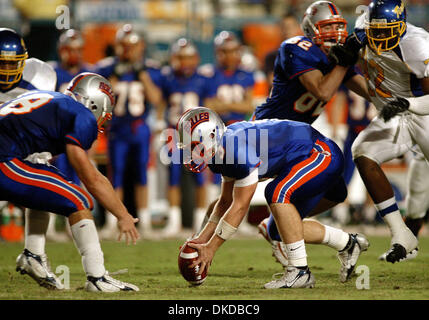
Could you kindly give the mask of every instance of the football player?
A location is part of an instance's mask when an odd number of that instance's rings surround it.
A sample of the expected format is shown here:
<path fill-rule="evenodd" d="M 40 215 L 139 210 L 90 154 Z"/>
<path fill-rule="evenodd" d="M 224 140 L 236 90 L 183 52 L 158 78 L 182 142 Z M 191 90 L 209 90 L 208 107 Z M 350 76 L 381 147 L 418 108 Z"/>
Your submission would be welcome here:
<path fill-rule="evenodd" d="M 115 51 L 116 57 L 109 57 L 98 63 L 96 67 L 96 72 L 109 79 L 112 83 L 117 99 L 108 135 L 108 145 L 112 183 L 120 198 L 124 198 L 123 187 L 128 156 L 132 158 L 136 172 L 134 179 L 135 186 L 134 190 L 137 215 L 141 222 L 139 227 L 144 237 L 152 237 L 151 216 L 148 209 L 147 172 L 147 167 L 149 159 L 150 141 L 151 134 L 149 126 L 146 121 L 149 114 L 149 103 L 156 106 L 161 102 L 161 90 L 155 85 L 160 77 L 160 72 L 153 63 L 144 57 L 145 43 L 141 35 L 128 23 L 117 31 L 115 42 Z M 107 215 L 106 224 L 101 231 L 101 237 L 111 238 L 116 231 L 115 220 L 111 215 Z"/>
<path fill-rule="evenodd" d="M 385 254 L 385 260 L 393 263 L 417 256 L 418 240 L 404 222 L 395 199 L 393 190 L 380 165 L 402 155 L 417 145 L 423 155 L 414 159 L 414 163 L 410 168 L 410 177 L 425 175 L 428 181 L 426 162 L 429 158 L 429 143 L 427 139 L 429 124 L 429 116 L 424 116 L 429 94 L 429 34 L 424 30 L 406 22 L 406 10 L 404 1 L 398 0 L 379 1 L 373 0 L 368 9 L 356 22 L 355 35 L 346 47 L 354 51 L 362 47 L 360 54 L 360 62 L 366 78 L 371 101 L 381 113 L 379 117 L 374 118 L 367 128 L 360 133 L 353 145 L 353 157 L 360 174 L 375 204 L 377 210 L 388 226 L 392 235 L 390 248 Z M 418 185 L 423 179 L 416 179 L 410 182 L 407 198 L 407 214 L 409 218 L 423 218 L 428 206 L 426 184 Z"/>
<path fill-rule="evenodd" d="M 232 32 L 226 31 L 222 31 L 214 38 L 214 43 L 216 54 L 217 65 L 210 78 L 214 95 L 214 98 L 210 98 L 207 102 L 210 107 L 220 115 L 226 125 L 245 120 L 254 110 L 253 103 L 253 95 L 252 91 L 255 81 L 252 73 L 241 69 L 240 67 L 241 59 L 241 44 L 237 38 Z"/>
<path fill-rule="evenodd" d="M 138 287 L 111 278 L 106 270 L 96 228 L 91 213 L 93 202 L 88 192 L 67 179 L 54 167 L 45 162 L 40 161 L 40 157 L 32 158 L 31 154 L 47 152 L 54 156 L 65 152 L 71 164 L 88 191 L 107 209 L 117 217 L 120 234 L 118 240 L 125 236 L 128 244 L 130 240 L 135 244 L 140 235 L 135 227 L 137 220 L 131 216 L 115 193 L 110 183 L 91 163 L 86 153 L 96 139 L 101 126 L 111 115 L 114 102 L 113 92 L 109 82 L 101 76 L 91 73 L 81 73 L 70 82 L 66 95 L 51 91 L 31 91 L 5 103 L 0 107 L 0 137 L 1 143 L 0 172 L 0 186 L 2 199 L 33 209 L 34 219 L 44 219 L 45 212 L 52 212 L 66 216 L 71 226 L 72 236 L 82 258 L 83 267 L 87 277 L 85 289 L 92 292 L 139 291 Z M 25 250 L 17 258 L 17 270 L 24 274 L 28 274 L 40 285 L 50 289 L 63 289 L 63 286 L 49 268 L 43 241 L 35 242 L 28 242 L 26 237 Z M 30 220 L 26 222 L 26 236 L 30 238 L 44 238 L 44 227 Z"/>
<path fill-rule="evenodd" d="M 252 119 L 286 119 L 299 121 L 311 124 L 316 120 L 323 110 L 324 105 L 333 97 L 340 85 L 344 83 L 347 87 L 364 97 L 369 99 L 364 78 L 355 72 L 354 68 L 349 67 L 347 61 L 354 63 L 357 59 L 357 53 L 345 55 L 338 64 L 328 58 L 331 47 L 336 44 L 345 42 L 347 35 L 346 27 L 347 23 L 339 10 L 331 1 L 317 1 L 309 6 L 305 12 L 302 25 L 305 36 L 298 36 L 285 40 L 279 48 L 274 69 L 274 79 L 270 95 L 265 103 L 257 107 Z M 276 258 L 283 266 L 287 267 L 286 253 L 280 240 L 274 239 L 274 235 L 270 236 L 271 230 L 276 228 L 274 218 L 271 214 L 270 218 L 264 219 L 258 227 L 260 231 L 272 246 L 273 253 Z M 351 257 L 346 254 L 348 250 L 341 252 L 340 259 L 345 265 Z M 349 252 L 360 252 L 359 244 L 355 241 L 351 247 Z M 359 254 L 353 256 L 355 261 Z M 212 204 L 207 213 L 209 215 Z"/>
<path fill-rule="evenodd" d="M 167 104 L 165 111 L 166 120 L 170 128 L 175 128 L 178 121 L 182 113 L 190 108 L 205 105 L 206 98 L 210 97 L 211 92 L 209 79 L 197 72 L 200 60 L 199 54 L 197 48 L 193 42 L 185 38 L 179 38 L 171 47 L 171 56 L 170 67 L 163 68 L 162 88 L 164 99 Z M 177 235 L 182 227 L 182 223 L 180 205 L 181 193 L 180 188 L 182 165 L 178 161 L 173 161 L 169 166 L 169 183 L 168 198 L 170 207 L 169 212 L 169 219 L 163 231 L 165 236 L 170 236 Z M 206 195 L 205 180 L 203 174 L 197 173 L 194 176 L 196 184 L 196 200 L 193 221 L 193 226 L 200 226 L 205 216 Z M 171 153 L 176 147 L 170 144 L 168 152 Z"/>
<path fill-rule="evenodd" d="M 189 267 L 199 266 L 199 274 L 209 267 L 218 248 L 234 234 L 249 208 L 250 202 L 260 179 L 274 178 L 265 188 L 265 197 L 276 220 L 278 230 L 276 237 L 283 239 L 287 256 L 288 264 L 287 270 L 281 279 L 270 282 L 265 285 L 266 289 L 285 288 L 314 288 L 315 280 L 308 267 L 304 239 L 310 243 L 336 242 L 336 247 L 347 248 L 354 242 L 358 242 L 362 250 L 366 250 L 368 243 L 364 236 L 358 235 L 349 235 L 343 231 L 337 239 L 329 239 L 327 229 L 316 221 L 302 221 L 307 215 L 314 215 L 324 211 L 345 199 L 348 193 L 342 175 L 344 163 L 342 152 L 334 142 L 322 135 L 308 124 L 301 122 L 286 120 L 261 120 L 248 122 L 244 121 L 225 127 L 219 116 L 209 109 L 199 107 L 182 114 L 177 126 L 180 139 L 178 147 L 184 150 L 183 162 L 189 170 L 202 172 L 207 166 L 214 172 L 222 174 L 222 187 L 221 195 L 204 229 L 188 244 L 199 251 L 198 259 Z M 350 276 L 354 266 L 349 264 L 342 269 L 344 280 Z"/>
<path fill-rule="evenodd" d="M 59 38 L 57 46 L 58 51 L 59 61 L 50 63 L 56 72 L 57 80 L 55 91 L 62 92 L 66 89 L 70 81 L 79 73 L 92 71 L 91 67 L 83 62 L 82 54 L 84 42 L 83 38 L 80 32 L 74 29 L 69 29 L 62 33 Z M 55 166 L 72 181 L 77 184 L 80 185 L 79 179 L 69 162 L 65 154 L 62 154 L 53 159 L 52 164 Z M 48 238 L 60 241 L 64 239 L 63 235 L 55 231 L 55 221 L 56 215 L 52 214 L 47 234 Z"/>

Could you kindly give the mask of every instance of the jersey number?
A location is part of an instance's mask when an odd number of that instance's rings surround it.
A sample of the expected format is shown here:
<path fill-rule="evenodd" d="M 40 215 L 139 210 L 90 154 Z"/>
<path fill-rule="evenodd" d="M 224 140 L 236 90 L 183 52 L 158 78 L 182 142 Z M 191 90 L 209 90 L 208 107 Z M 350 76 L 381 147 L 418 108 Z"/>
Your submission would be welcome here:
<path fill-rule="evenodd" d="M 243 101 L 245 93 L 245 92 L 244 88 L 240 85 L 236 84 L 232 85 L 220 85 L 217 91 L 217 97 L 222 101 L 226 103 L 230 103 L 239 102 Z"/>
<path fill-rule="evenodd" d="M 323 111 L 324 103 L 324 102 L 317 99 L 312 93 L 308 92 L 304 93 L 306 94 L 301 95 L 301 97 L 296 100 L 294 104 L 294 110 L 299 113 L 305 113 L 311 111 L 309 110 L 313 110 L 312 114 L 310 115 L 313 117 L 317 117 Z"/>
<path fill-rule="evenodd" d="M 170 124 L 175 125 L 179 119 L 183 112 L 187 111 L 190 107 L 199 107 L 199 96 L 194 92 L 189 92 L 183 93 L 177 92 L 170 95 L 169 101 L 170 105 L 169 112 L 169 120 Z"/>
<path fill-rule="evenodd" d="M 392 96 L 391 92 L 387 90 L 382 88 L 381 85 L 385 78 L 384 77 L 384 72 L 383 68 L 376 63 L 372 58 L 371 60 L 363 62 L 364 75 L 367 81 L 368 81 L 372 80 L 369 74 L 368 67 L 370 67 L 377 70 L 377 74 L 374 80 L 375 90 L 368 88 L 369 95 L 375 97 L 377 93 L 378 95 L 384 98 L 388 98 L 392 97 Z"/>
<path fill-rule="evenodd" d="M 126 105 L 128 100 L 128 111 L 131 116 L 136 117 L 141 116 L 144 112 L 145 107 L 144 103 L 143 84 L 138 81 L 127 82 L 129 81 L 120 81 L 114 86 L 114 90 L 117 95 L 117 100 L 116 105 L 114 109 L 114 115 L 120 117 L 126 115 Z"/>
<path fill-rule="evenodd" d="M 21 98 L 18 98 L 12 101 L 0 109 L 0 116 L 5 116 L 11 114 L 23 114 L 32 112 L 35 109 L 37 109 L 45 105 L 50 102 L 53 98 L 53 96 L 49 94 L 45 93 L 34 93 L 36 94 L 27 95 Z"/>

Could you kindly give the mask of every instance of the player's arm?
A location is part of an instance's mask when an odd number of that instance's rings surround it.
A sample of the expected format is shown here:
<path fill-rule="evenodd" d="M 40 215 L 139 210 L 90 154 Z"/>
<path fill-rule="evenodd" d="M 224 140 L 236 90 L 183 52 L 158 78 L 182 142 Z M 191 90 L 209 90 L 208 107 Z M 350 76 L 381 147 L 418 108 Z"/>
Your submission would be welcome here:
<path fill-rule="evenodd" d="M 220 220 L 215 229 L 213 234 L 208 242 L 204 244 L 195 244 L 191 242 L 188 245 L 198 250 L 199 254 L 198 259 L 189 267 L 191 268 L 197 265 L 200 265 L 199 274 L 202 274 L 205 269 L 208 271 L 210 265 L 216 252 L 221 245 L 233 235 L 242 221 L 248 211 L 250 204 L 250 202 L 256 189 L 257 182 L 250 185 L 242 187 L 233 187 L 233 199 L 231 205 Z"/>
<path fill-rule="evenodd" d="M 369 96 L 367 83 L 363 76 L 356 74 L 356 75 L 349 79 L 345 84 L 347 88 L 366 99 L 367 101 L 371 101 Z"/>
<path fill-rule="evenodd" d="M 206 99 L 204 104 L 209 108 L 219 113 L 230 112 L 246 113 L 250 113 L 254 111 L 253 100 L 253 88 L 246 88 L 243 100 L 238 102 L 226 103 L 217 97 L 211 98 Z"/>
<path fill-rule="evenodd" d="M 79 146 L 70 143 L 66 145 L 66 152 L 69 162 L 75 170 L 79 178 L 87 189 L 104 208 L 112 213 L 118 220 L 118 225 L 120 232 L 119 241 L 124 233 L 128 244 L 130 238 L 135 244 L 139 236 L 138 232 L 135 227 L 135 223 L 139 220 L 132 217 L 118 197 L 108 179 L 98 171 L 96 167 L 92 164 L 85 151 Z"/>
<path fill-rule="evenodd" d="M 319 70 L 315 69 L 304 73 L 298 77 L 303 86 L 319 100 L 321 101 L 328 102 L 335 94 L 342 82 L 349 68 L 337 65 L 332 69 L 332 71 L 325 75 Z"/>
<path fill-rule="evenodd" d="M 144 88 L 145 96 L 149 102 L 157 106 L 162 103 L 162 93 L 160 89 L 157 85 L 154 84 L 148 71 L 143 71 L 139 73 L 139 79 L 142 83 Z"/>
<path fill-rule="evenodd" d="M 429 77 L 421 79 L 421 85 L 423 92 L 427 94 L 419 97 L 403 98 L 399 97 L 385 105 L 381 111 L 380 116 L 385 120 L 383 121 L 388 121 L 396 115 L 408 110 L 413 113 L 420 115 L 429 115 Z"/>
<path fill-rule="evenodd" d="M 221 186 L 221 193 L 219 198 L 216 202 L 211 213 L 207 222 L 197 238 L 193 240 L 198 243 L 204 243 L 208 242 L 214 233 L 216 228 L 219 221 L 232 204 L 235 179 L 227 180 L 223 179 Z"/>

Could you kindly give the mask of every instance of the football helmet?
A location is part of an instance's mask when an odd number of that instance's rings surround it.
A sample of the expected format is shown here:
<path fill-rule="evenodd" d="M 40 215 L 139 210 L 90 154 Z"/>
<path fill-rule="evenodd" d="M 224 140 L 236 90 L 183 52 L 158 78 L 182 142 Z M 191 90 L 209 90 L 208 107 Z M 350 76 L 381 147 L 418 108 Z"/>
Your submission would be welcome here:
<path fill-rule="evenodd" d="M 346 28 L 348 22 L 344 19 L 339 10 L 331 1 L 317 1 L 312 4 L 306 9 L 301 26 L 306 37 L 310 38 L 317 46 L 324 47 L 328 50 L 333 45 L 340 43 L 344 43 L 348 35 Z M 336 23 L 339 27 L 335 30 L 325 30 L 327 26 L 331 25 Z"/>
<path fill-rule="evenodd" d="M 193 42 L 189 39 L 185 38 L 180 38 L 171 45 L 170 52 L 170 62 L 171 66 L 175 72 L 186 77 L 190 76 L 194 73 L 197 68 L 199 64 L 199 54 L 197 48 Z"/>
<path fill-rule="evenodd" d="M 229 69 L 233 69 L 237 68 L 241 61 L 241 43 L 233 33 L 228 31 L 222 31 L 214 38 L 214 43 L 216 54 L 217 60 L 220 66 Z"/>
<path fill-rule="evenodd" d="M 132 28 L 134 27 L 130 24 L 125 24 L 117 31 L 115 41 L 115 53 L 121 61 L 128 62 L 136 62 L 142 59 L 144 47 L 143 39 L 141 35 Z"/>
<path fill-rule="evenodd" d="M 368 13 L 366 17 L 365 29 L 369 45 L 378 55 L 382 52 L 391 50 L 398 46 L 400 41 L 406 30 L 406 10 L 404 1 L 400 0 L 373 0 L 369 6 Z"/>
<path fill-rule="evenodd" d="M 75 66 L 80 64 L 82 60 L 82 53 L 84 42 L 80 32 L 73 29 L 69 29 L 61 34 L 59 38 L 58 45 L 58 51 L 61 62 L 67 66 Z"/>
<path fill-rule="evenodd" d="M 103 124 L 107 121 L 111 119 L 113 107 L 115 102 L 114 94 L 110 82 L 103 77 L 97 74 L 88 72 L 84 72 L 77 75 L 70 81 L 67 88 L 64 93 L 81 103 L 93 113 L 97 121 L 98 127 L 100 132 L 103 132 Z"/>
<path fill-rule="evenodd" d="M 195 107 L 188 110 L 182 115 L 177 124 L 176 128 L 179 135 L 179 141 L 177 144 L 177 148 L 184 151 L 183 159 L 183 163 L 190 171 L 199 173 L 203 171 L 219 150 L 221 146 L 221 140 L 226 128 L 221 118 L 213 111 L 204 107 Z"/>
<path fill-rule="evenodd" d="M 0 28 L 0 86 L 7 88 L 19 82 L 22 78 L 23 72 L 25 65 L 25 61 L 28 57 L 27 50 L 23 38 L 13 30 L 8 28 Z"/>

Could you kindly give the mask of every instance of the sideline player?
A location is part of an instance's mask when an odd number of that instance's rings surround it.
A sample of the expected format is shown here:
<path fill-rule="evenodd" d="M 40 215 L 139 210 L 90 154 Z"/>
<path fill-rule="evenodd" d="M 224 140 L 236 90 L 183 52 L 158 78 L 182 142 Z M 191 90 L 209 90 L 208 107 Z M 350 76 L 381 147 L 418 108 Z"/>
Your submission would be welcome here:
<path fill-rule="evenodd" d="M 145 57 L 145 43 L 143 38 L 130 24 L 126 24 L 117 31 L 115 42 L 115 57 L 108 57 L 97 64 L 95 72 L 110 80 L 113 86 L 114 91 L 117 96 L 117 100 L 108 134 L 108 145 L 112 183 L 119 197 L 123 200 L 124 196 L 123 185 L 126 171 L 127 159 L 131 156 L 136 172 L 134 183 L 135 204 L 137 211 L 137 215 L 141 222 L 139 228 L 143 236 L 153 237 L 150 212 L 148 207 L 147 169 L 149 158 L 151 132 L 147 120 L 149 113 L 149 103 L 156 106 L 161 102 L 162 96 L 160 89 L 156 85 L 160 78 L 160 71 L 151 64 Z M 111 238 L 117 231 L 114 217 L 109 214 L 106 218 L 106 223 L 100 232 L 102 238 Z"/>
<path fill-rule="evenodd" d="M 344 163 L 342 152 L 336 144 L 306 123 L 286 120 L 261 120 L 248 122 L 244 121 L 225 127 L 219 116 L 209 109 L 199 107 L 184 113 L 178 123 L 179 145 L 184 151 L 183 163 L 191 171 L 202 171 L 208 166 L 213 172 L 222 174 L 221 195 L 205 227 L 196 238 L 189 242 L 189 246 L 196 248 L 199 252 L 198 258 L 191 267 L 200 266 L 199 273 L 209 268 L 215 253 L 222 243 L 227 240 L 234 234 L 247 212 L 259 179 L 274 178 L 265 189 L 265 197 L 276 220 L 277 228 L 277 237 L 281 237 L 285 245 L 288 262 L 288 267 L 281 279 L 270 282 L 265 285 L 266 289 L 287 288 L 314 288 L 315 280 L 308 267 L 304 238 L 309 243 L 325 243 L 328 229 L 318 222 L 308 220 L 303 223 L 302 218 L 320 213 L 343 201 L 348 194 L 342 175 Z M 340 237 L 331 240 L 330 245 L 345 250 L 353 243 L 357 241 L 364 251 L 368 246 L 367 240 L 362 235 L 351 235 L 341 231 Z M 350 276 L 354 266 L 350 264 L 342 270 L 345 282 Z"/>
<path fill-rule="evenodd" d="M 1 142 L 0 173 L 0 187 L 2 199 L 33 209 L 34 218 L 26 222 L 26 239 L 24 251 L 18 256 L 16 270 L 29 275 L 40 285 L 50 289 L 64 289 L 62 285 L 50 269 L 44 245 L 44 226 L 39 223 L 37 212 L 41 215 L 52 212 L 68 217 L 74 241 L 82 258 L 82 264 L 87 277 L 85 289 L 93 292 L 139 291 L 138 287 L 111 278 L 105 269 L 103 255 L 91 211 L 93 204 L 91 197 L 85 190 L 66 179 L 57 169 L 46 162 L 42 163 L 39 156 L 34 163 L 30 156 L 36 153 L 48 152 L 54 156 L 65 152 L 71 164 L 87 189 L 100 203 L 117 217 L 120 234 L 118 240 L 125 236 L 128 244 L 130 240 L 135 243 L 139 236 L 134 224 L 139 221 L 131 216 L 117 196 L 109 182 L 91 163 L 86 153 L 96 139 L 101 126 L 111 115 L 114 99 L 110 84 L 104 77 L 91 73 L 82 73 L 72 80 L 65 94 L 49 91 L 33 91 L 5 103 L 0 107 L 0 138 Z M 42 241 L 30 242 L 30 238 L 38 238 Z"/>
<path fill-rule="evenodd" d="M 210 83 L 208 78 L 198 72 L 198 68 L 200 61 L 198 50 L 194 43 L 186 38 L 180 38 L 171 45 L 171 59 L 170 66 L 162 69 L 162 82 L 161 86 L 164 99 L 166 102 L 165 117 L 169 128 L 175 128 L 178 121 L 182 113 L 191 107 L 195 107 L 206 104 L 206 99 L 211 95 Z M 181 201 L 181 191 L 180 186 L 182 171 L 182 163 L 173 161 L 169 166 L 169 178 L 168 199 L 170 208 L 168 221 L 163 231 L 164 236 L 168 237 L 178 235 L 182 228 Z M 205 208 L 206 204 L 206 180 L 203 174 L 195 173 L 194 177 L 196 185 L 195 204 L 195 209 L 193 215 L 193 226 L 199 227 L 204 218 L 206 212 Z M 173 143 L 167 147 L 170 154 L 176 147 Z"/>
<path fill-rule="evenodd" d="M 360 54 L 362 67 L 367 81 L 371 100 L 381 114 L 372 121 L 365 130 L 360 133 L 353 145 L 353 157 L 360 174 L 374 202 L 378 212 L 388 226 L 392 235 L 390 248 L 385 255 L 386 261 L 394 263 L 416 256 L 418 251 L 418 240 L 404 222 L 395 199 L 393 190 L 380 165 L 385 162 L 403 155 L 415 145 L 419 147 L 425 158 L 429 160 L 429 146 L 428 139 L 429 117 L 421 113 L 421 106 L 427 104 L 429 89 L 429 34 L 424 30 L 406 22 L 406 12 L 405 3 L 400 0 L 379 1 L 375 0 L 369 5 L 369 10 L 357 19 L 355 33 L 355 44 L 362 47 Z M 407 200 L 407 216 L 415 218 L 423 217 L 427 209 L 427 191 L 416 185 L 421 179 L 410 182 Z M 420 157 L 410 168 L 409 177 L 428 173 L 423 157 Z M 394 117 L 395 113 L 389 114 L 388 110 L 395 108 L 404 111 L 410 111 Z"/>

